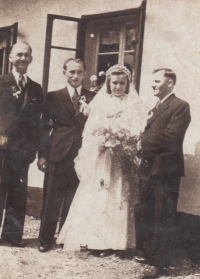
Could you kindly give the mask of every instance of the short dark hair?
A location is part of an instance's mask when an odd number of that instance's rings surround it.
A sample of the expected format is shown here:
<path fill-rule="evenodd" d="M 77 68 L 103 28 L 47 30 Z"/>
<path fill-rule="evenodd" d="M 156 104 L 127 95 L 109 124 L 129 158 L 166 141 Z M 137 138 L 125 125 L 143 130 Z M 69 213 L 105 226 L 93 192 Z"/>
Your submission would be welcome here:
<path fill-rule="evenodd" d="M 30 45 L 26 42 L 22 41 L 23 42 L 19 42 L 14 44 L 10 47 L 10 53 L 11 53 L 15 45 L 20 44 L 20 43 L 25 44 L 29 47 L 31 55 L 32 53 L 32 49 Z"/>
<path fill-rule="evenodd" d="M 172 80 L 175 86 L 176 82 L 176 79 L 177 81 L 176 75 L 174 71 L 168 68 L 157 68 L 159 69 L 154 69 L 153 73 L 155 73 L 159 71 L 164 71 L 164 76 L 168 78 L 172 79 Z"/>
<path fill-rule="evenodd" d="M 106 80 L 107 92 L 109 94 L 111 94 L 112 93 L 110 87 L 111 74 L 112 75 L 117 75 L 117 76 L 121 75 L 125 75 L 127 78 L 127 86 L 125 92 L 127 95 L 129 91 L 130 82 L 127 75 L 122 71 L 115 71 L 111 73 L 107 76 Z"/>
<path fill-rule="evenodd" d="M 62 69 L 67 70 L 67 65 L 69 61 L 74 61 L 76 63 L 82 64 L 85 72 L 86 68 L 86 67 L 84 63 L 81 59 L 77 58 L 69 58 L 64 62 L 63 67 L 64 68 Z"/>

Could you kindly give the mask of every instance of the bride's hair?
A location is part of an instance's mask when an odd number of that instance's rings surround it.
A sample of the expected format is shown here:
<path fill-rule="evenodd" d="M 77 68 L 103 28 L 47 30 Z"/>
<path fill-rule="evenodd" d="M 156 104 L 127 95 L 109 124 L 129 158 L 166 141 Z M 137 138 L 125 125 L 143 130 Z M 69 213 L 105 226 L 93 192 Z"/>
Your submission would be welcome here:
<path fill-rule="evenodd" d="M 112 75 L 117 75 L 117 76 L 121 75 L 125 75 L 127 78 L 127 86 L 125 92 L 127 95 L 129 92 L 129 91 L 131 76 L 130 72 L 125 66 L 118 64 L 116 65 L 115 65 L 108 69 L 108 71 L 106 73 L 106 81 L 107 93 L 110 94 L 112 93 L 110 87 L 111 74 Z"/>

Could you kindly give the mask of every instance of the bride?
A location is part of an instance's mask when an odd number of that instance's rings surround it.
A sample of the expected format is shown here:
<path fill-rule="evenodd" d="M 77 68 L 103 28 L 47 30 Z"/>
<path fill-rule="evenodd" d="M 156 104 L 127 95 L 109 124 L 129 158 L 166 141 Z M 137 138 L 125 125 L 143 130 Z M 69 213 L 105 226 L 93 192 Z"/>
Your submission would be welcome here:
<path fill-rule="evenodd" d="M 131 82 L 131 75 L 127 68 L 119 64 L 111 67 L 107 72 L 105 84 L 90 104 L 90 114 L 83 133 L 83 143 L 75 162 L 75 168 L 80 180 L 80 183 L 71 206 L 68 216 L 57 239 L 58 244 L 64 244 L 64 250 L 71 251 L 80 250 L 81 246 L 100 251 L 109 249 L 116 250 L 124 250 L 135 247 L 135 228 L 134 207 L 137 202 L 137 183 L 132 174 L 131 157 L 137 163 L 137 157 L 129 154 L 129 160 L 122 160 L 127 150 L 131 152 L 133 146 L 128 145 L 128 140 L 138 138 L 142 128 L 142 116 L 143 106 Z M 126 143 L 124 150 L 121 146 Z"/>

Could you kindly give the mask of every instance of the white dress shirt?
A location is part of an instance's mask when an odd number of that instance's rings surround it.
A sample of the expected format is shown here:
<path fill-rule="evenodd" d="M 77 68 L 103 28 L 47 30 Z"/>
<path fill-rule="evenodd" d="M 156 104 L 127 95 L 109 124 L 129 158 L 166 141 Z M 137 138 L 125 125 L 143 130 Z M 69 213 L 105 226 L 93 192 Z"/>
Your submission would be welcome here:
<path fill-rule="evenodd" d="M 72 101 L 72 97 L 75 91 L 75 88 L 73 87 L 68 83 L 67 84 L 67 88 L 71 99 Z M 76 89 L 79 95 L 81 95 L 81 93 L 82 85 L 76 88 Z"/>
<path fill-rule="evenodd" d="M 161 105 L 170 95 L 174 94 L 174 92 L 172 92 L 167 95 L 161 100 L 160 101 Z"/>
<path fill-rule="evenodd" d="M 17 84 L 19 87 L 19 77 L 21 74 L 17 72 L 16 71 L 13 67 L 12 72 L 15 78 Z M 24 74 L 23 74 L 25 82 L 25 83 L 29 82 L 27 80 L 27 73 L 26 73 Z M 25 87 L 25 84 L 24 85 Z"/>

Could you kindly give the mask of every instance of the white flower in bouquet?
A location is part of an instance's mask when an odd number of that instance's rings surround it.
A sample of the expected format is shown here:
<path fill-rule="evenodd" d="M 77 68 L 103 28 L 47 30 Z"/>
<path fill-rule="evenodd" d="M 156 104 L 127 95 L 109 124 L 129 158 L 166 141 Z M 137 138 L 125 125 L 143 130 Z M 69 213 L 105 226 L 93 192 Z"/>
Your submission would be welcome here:
<path fill-rule="evenodd" d="M 127 168 L 127 164 L 132 167 L 134 174 L 136 170 L 139 166 L 141 162 L 141 161 L 137 156 L 137 144 L 139 140 L 139 136 L 137 135 L 132 135 L 130 131 L 128 129 L 121 127 L 117 125 L 114 125 L 114 126 L 106 128 L 101 128 L 97 130 L 94 131 L 93 135 L 99 139 L 98 143 L 99 147 L 99 151 L 102 152 L 109 149 L 114 156 L 116 157 L 116 161 L 119 165 L 121 169 L 125 172 Z"/>
<path fill-rule="evenodd" d="M 96 75 L 92 75 L 91 77 L 90 75 L 90 81 L 93 82 L 97 80 L 97 76 Z"/>
<path fill-rule="evenodd" d="M 104 71 L 100 71 L 98 74 L 98 76 L 105 76 L 106 75 Z"/>

